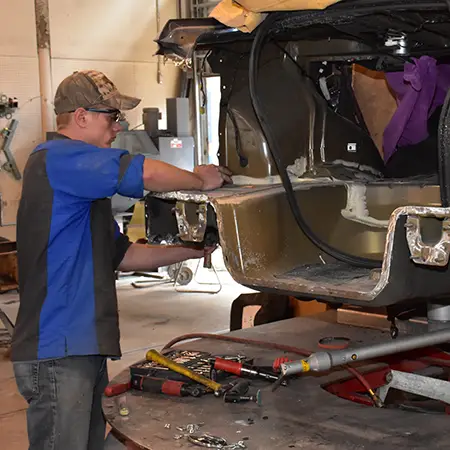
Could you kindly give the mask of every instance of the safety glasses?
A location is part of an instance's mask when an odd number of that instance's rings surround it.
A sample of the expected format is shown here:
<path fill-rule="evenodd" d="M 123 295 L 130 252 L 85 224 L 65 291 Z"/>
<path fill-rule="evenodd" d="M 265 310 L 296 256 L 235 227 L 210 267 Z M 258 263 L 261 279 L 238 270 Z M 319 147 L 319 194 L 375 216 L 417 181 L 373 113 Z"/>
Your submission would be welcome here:
<path fill-rule="evenodd" d="M 114 109 L 105 109 L 89 108 L 85 108 L 86 111 L 104 114 L 108 114 L 109 115 L 112 122 L 119 122 L 124 121 L 126 120 L 126 116 L 120 110 Z"/>

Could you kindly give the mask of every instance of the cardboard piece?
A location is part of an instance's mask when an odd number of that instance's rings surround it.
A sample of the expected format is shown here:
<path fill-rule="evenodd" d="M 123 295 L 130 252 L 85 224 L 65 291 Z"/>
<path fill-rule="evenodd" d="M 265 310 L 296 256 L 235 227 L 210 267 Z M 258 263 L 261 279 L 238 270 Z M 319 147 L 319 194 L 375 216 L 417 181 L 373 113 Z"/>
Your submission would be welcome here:
<path fill-rule="evenodd" d="M 265 18 L 266 14 L 251 12 L 236 3 L 232 0 L 224 0 L 216 6 L 210 14 L 209 16 L 230 27 L 237 28 L 242 32 L 249 33 L 253 31 Z"/>
<path fill-rule="evenodd" d="M 384 131 L 391 119 L 397 108 L 397 103 L 394 96 L 391 92 L 387 83 L 384 73 L 373 71 L 358 65 L 353 65 L 353 78 L 352 82 L 354 92 L 370 134 L 379 151 L 381 156 L 383 156 L 383 137 Z"/>
<path fill-rule="evenodd" d="M 236 1 L 232 0 L 222 0 L 213 10 L 209 16 L 230 27 L 238 28 L 241 32 L 250 33 L 266 18 L 266 12 L 281 10 L 285 11 L 298 10 L 323 9 L 340 0 L 240 0 Z"/>
<path fill-rule="evenodd" d="M 250 11 L 256 12 L 279 11 L 310 10 L 311 9 L 323 9 L 339 1 L 340 0 L 238 0 L 238 3 L 245 8 Z"/>

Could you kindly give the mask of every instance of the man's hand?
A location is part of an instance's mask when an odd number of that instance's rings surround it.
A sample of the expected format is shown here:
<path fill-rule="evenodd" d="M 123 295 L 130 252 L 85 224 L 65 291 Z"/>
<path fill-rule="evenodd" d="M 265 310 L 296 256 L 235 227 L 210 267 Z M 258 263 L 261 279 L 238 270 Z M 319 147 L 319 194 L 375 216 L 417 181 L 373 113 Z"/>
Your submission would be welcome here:
<path fill-rule="evenodd" d="M 195 167 L 194 172 L 198 177 L 200 177 L 203 183 L 202 188 L 203 191 L 213 190 L 220 187 L 225 183 L 231 184 L 233 183 L 231 177 L 232 173 L 227 167 L 212 165 L 210 165 L 202 165 Z"/>
<path fill-rule="evenodd" d="M 154 270 L 159 267 L 167 266 L 187 260 L 192 259 L 199 259 L 203 257 L 211 255 L 217 247 L 216 245 L 202 248 L 191 246 L 166 246 L 158 245 L 154 246 L 135 243 L 130 246 L 118 268 L 119 270 L 127 272 L 134 271 L 147 271 Z"/>

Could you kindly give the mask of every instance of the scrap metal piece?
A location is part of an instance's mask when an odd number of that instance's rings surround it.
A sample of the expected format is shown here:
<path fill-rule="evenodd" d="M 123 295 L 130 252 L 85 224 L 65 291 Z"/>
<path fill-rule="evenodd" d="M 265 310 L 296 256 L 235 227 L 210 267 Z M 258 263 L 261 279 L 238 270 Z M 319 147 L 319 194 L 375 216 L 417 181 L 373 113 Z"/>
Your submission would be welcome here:
<path fill-rule="evenodd" d="M 185 241 L 196 242 L 202 242 L 204 239 L 207 222 L 207 203 L 198 204 L 196 211 L 197 219 L 196 223 L 191 223 L 187 216 L 187 204 L 179 200 L 176 204 L 175 211 L 180 238 Z"/>
<path fill-rule="evenodd" d="M 211 448 L 217 448 L 222 449 L 229 444 L 227 442 L 225 439 L 207 434 L 201 435 L 192 435 L 188 436 L 189 442 L 195 445 L 200 447 Z"/>
<path fill-rule="evenodd" d="M 234 450 L 247 449 L 247 447 L 244 441 L 239 441 L 239 442 L 225 446 L 222 450 Z"/>
<path fill-rule="evenodd" d="M 202 426 L 205 424 L 201 423 L 198 423 L 200 424 L 189 424 L 185 426 L 180 426 L 176 427 L 176 429 L 187 434 L 184 435 L 190 435 L 195 433 L 199 431 Z"/>
<path fill-rule="evenodd" d="M 391 388 L 418 395 L 450 404 L 450 382 L 425 376 L 393 370 L 386 375 L 387 384 L 379 388 L 378 397 L 384 402 L 387 396 L 388 392 Z"/>
<path fill-rule="evenodd" d="M 442 233 L 440 241 L 434 245 L 426 245 L 423 241 L 420 223 L 420 216 L 416 215 L 407 216 L 405 227 L 406 229 L 406 237 L 412 260 L 417 264 L 443 267 L 448 264 L 450 253 L 450 217 L 445 217 L 442 222 Z"/>

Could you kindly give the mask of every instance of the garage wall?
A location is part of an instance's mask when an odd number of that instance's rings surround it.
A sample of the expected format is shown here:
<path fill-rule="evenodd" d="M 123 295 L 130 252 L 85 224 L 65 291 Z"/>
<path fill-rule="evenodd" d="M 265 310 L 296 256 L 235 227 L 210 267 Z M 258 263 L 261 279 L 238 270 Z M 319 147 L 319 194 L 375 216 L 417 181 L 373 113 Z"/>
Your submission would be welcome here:
<path fill-rule="evenodd" d="M 1 9 L 8 12 L 2 21 L 2 36 L 0 40 L 0 92 L 11 97 L 17 97 L 21 105 L 20 110 L 13 117 L 19 121 L 18 129 L 11 147 L 20 170 L 22 171 L 31 148 L 37 144 L 41 136 L 40 125 L 41 121 L 40 117 L 39 86 L 34 7 L 34 0 L 0 0 Z M 8 172 L 0 171 L 0 189 L 3 205 L 3 223 L 14 223 L 21 186 L 21 182 L 14 179 Z M 13 239 L 15 235 L 15 226 L 0 227 L 0 235 Z M 0 130 L 10 122 L 5 119 L 0 119 Z M 0 157 L 1 167 L 5 161 L 3 153 Z"/>
<path fill-rule="evenodd" d="M 54 91 L 62 79 L 76 70 L 93 69 L 105 72 L 124 93 L 142 98 L 142 102 L 136 110 L 127 114 L 131 128 L 142 124 L 142 107 L 159 107 L 163 115 L 160 126 L 165 128 L 165 98 L 177 95 L 179 70 L 172 64 L 161 64 L 162 85 L 157 82 L 157 58 L 153 56 L 156 51 L 156 45 L 153 41 L 157 34 L 156 11 L 156 0 L 49 0 L 53 87 Z M 34 0 L 0 0 L 0 5 L 8 14 L 8 20 L 3 21 L 0 45 L 0 92 L 19 98 L 20 109 L 14 117 L 20 121 L 18 132 L 12 144 L 12 149 L 21 171 L 30 152 L 41 139 L 41 124 L 39 94 L 39 79 L 36 43 Z M 3 219 L 5 223 L 14 223 L 20 196 L 21 183 L 14 180 L 10 174 L 0 172 L 0 189 L 3 199 Z M 177 15 L 177 2 L 173 0 L 159 0 L 161 26 Z M 0 227 L 0 236 L 15 239 L 15 226 Z M 0 119 L 0 128 L 4 127 L 8 121 Z M 0 161 L 4 163 L 4 157 L 0 155 Z"/>
<path fill-rule="evenodd" d="M 142 101 L 137 110 L 127 114 L 131 127 L 141 124 L 142 107 L 153 106 L 165 110 L 165 99 L 176 94 L 176 82 L 179 70 L 171 64 L 163 65 L 161 69 L 163 84 L 157 84 L 157 58 L 153 56 L 158 48 L 153 41 L 157 35 L 156 18 L 156 0 L 150 0 L 79 0 L 50 0 L 50 30 L 51 36 L 53 83 L 55 88 L 63 78 L 75 70 L 94 69 L 103 71 L 117 84 L 118 88 L 128 94 L 140 97 Z M 170 18 L 175 18 L 177 13 L 176 0 L 159 0 L 162 27 Z M 161 126 L 165 126 L 164 110 Z"/>

